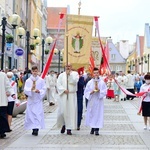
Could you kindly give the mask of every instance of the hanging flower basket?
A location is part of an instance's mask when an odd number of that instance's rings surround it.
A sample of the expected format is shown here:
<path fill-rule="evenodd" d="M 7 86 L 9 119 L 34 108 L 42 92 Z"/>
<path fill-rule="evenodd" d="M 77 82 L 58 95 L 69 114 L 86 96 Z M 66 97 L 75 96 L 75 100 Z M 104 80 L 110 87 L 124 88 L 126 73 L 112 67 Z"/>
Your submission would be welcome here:
<path fill-rule="evenodd" d="M 49 50 L 45 50 L 45 53 L 46 55 L 49 54 Z"/>
<path fill-rule="evenodd" d="M 6 37 L 6 43 L 13 43 L 14 41 L 14 37 L 12 35 L 8 34 L 4 37 Z"/>
<path fill-rule="evenodd" d="M 35 44 L 31 44 L 30 47 L 31 50 L 35 50 Z"/>

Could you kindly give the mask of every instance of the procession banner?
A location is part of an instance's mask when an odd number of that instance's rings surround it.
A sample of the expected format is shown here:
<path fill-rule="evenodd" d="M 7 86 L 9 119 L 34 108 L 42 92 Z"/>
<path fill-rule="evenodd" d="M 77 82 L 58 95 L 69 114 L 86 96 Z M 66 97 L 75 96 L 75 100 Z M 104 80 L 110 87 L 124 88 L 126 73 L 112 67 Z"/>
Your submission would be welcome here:
<path fill-rule="evenodd" d="M 92 56 L 94 60 L 95 67 L 99 68 L 99 67 L 101 63 L 102 55 L 102 51 L 100 46 L 98 37 L 93 37 L 92 40 L 92 47 L 91 45 L 92 49 Z"/>
<path fill-rule="evenodd" d="M 70 63 L 71 63 L 74 69 L 77 69 L 87 65 L 89 65 L 89 61 L 91 45 L 92 35 L 93 21 L 93 17 L 89 16 L 75 15 L 70 15 L 70 14 L 66 16 L 66 32 L 65 43 L 63 59 L 63 64 Z"/>

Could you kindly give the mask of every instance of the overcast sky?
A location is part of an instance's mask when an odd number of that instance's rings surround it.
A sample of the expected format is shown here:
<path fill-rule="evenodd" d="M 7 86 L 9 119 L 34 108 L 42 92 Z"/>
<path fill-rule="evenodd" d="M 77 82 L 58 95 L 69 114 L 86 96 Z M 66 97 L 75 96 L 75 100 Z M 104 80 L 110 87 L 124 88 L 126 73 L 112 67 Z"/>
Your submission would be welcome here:
<path fill-rule="evenodd" d="M 136 35 L 144 35 L 144 29 L 145 23 L 150 23 L 150 0 L 81 0 L 81 9 L 80 13 L 81 15 L 100 16 L 99 20 L 100 32 L 101 36 L 106 36 L 104 37 L 111 36 L 112 38 L 114 43 L 115 43 L 121 40 L 129 40 L 130 44 L 136 41 Z M 47 0 L 48 4 L 48 7 L 65 7 L 70 4 L 70 13 L 73 14 L 78 14 L 78 6 L 79 0 Z"/>

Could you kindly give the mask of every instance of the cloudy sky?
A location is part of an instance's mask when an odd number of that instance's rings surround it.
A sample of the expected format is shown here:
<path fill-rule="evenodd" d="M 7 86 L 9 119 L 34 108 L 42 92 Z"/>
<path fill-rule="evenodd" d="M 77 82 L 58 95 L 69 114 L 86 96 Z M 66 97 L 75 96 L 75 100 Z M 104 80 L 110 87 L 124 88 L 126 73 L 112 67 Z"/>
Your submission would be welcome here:
<path fill-rule="evenodd" d="M 114 43 L 119 41 L 122 40 L 127 40 L 131 43 L 135 42 L 137 33 L 139 35 L 144 35 L 144 29 L 145 23 L 150 23 L 150 0 L 81 0 L 81 9 L 80 13 L 81 15 L 100 16 L 99 20 L 100 32 L 101 36 L 106 36 L 104 37 L 111 36 L 112 38 Z M 65 7 L 70 4 L 70 13 L 73 14 L 78 14 L 78 4 L 80 0 L 47 0 L 48 4 L 48 7 Z"/>

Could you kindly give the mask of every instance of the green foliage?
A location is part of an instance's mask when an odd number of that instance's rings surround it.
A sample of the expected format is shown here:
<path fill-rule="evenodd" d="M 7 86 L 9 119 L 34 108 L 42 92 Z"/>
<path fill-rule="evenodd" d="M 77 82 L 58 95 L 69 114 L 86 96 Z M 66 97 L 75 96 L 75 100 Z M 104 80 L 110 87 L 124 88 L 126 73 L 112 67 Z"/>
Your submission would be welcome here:
<path fill-rule="evenodd" d="M 13 43 L 14 41 L 14 37 L 10 34 L 6 34 L 5 39 L 6 37 L 6 42 L 9 43 Z"/>

